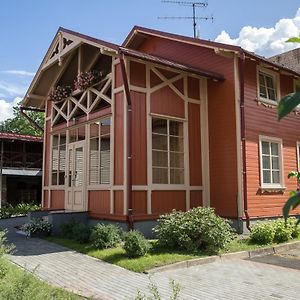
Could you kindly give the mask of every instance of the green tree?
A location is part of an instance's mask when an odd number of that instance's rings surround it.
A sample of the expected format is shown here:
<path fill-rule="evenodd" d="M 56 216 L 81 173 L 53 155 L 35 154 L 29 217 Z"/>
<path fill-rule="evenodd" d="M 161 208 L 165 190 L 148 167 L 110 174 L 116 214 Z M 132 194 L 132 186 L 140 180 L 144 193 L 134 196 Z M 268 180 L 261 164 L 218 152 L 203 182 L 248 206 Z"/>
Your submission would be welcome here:
<path fill-rule="evenodd" d="M 40 135 L 42 135 L 42 131 L 35 127 L 21 114 L 20 109 L 20 103 L 13 107 L 13 117 L 8 119 L 1 122 L 0 123 L 0 131 L 5 132 L 17 133 L 21 134 Z M 41 127 L 43 128 L 44 124 L 44 114 L 45 113 L 41 112 L 30 111 L 25 113 L 35 122 Z"/>
<path fill-rule="evenodd" d="M 285 97 L 281 99 L 278 105 L 278 119 L 280 120 L 283 118 L 295 109 L 300 103 L 300 92 L 295 92 L 285 96 Z M 297 192 L 292 192 L 290 197 L 285 204 L 283 208 L 283 214 L 285 219 L 287 219 L 290 211 L 291 210 L 295 209 L 296 207 L 300 205 L 300 193 L 299 191 Z M 289 39 L 288 38 L 287 42 L 300 43 L 300 37 L 294 37 Z M 291 175 L 290 176 L 290 172 L 289 176 L 290 177 L 296 177 Z M 298 182 L 299 184 L 299 180 L 298 178 Z"/>

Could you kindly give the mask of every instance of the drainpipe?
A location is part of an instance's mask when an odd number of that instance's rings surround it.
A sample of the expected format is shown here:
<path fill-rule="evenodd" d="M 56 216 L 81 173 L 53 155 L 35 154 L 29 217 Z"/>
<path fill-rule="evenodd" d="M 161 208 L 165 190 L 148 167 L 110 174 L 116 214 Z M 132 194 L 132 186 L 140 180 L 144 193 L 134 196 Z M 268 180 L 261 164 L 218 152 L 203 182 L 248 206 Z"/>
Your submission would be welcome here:
<path fill-rule="evenodd" d="M 127 74 L 126 71 L 124 59 L 124 53 L 123 55 L 119 49 L 120 57 L 120 61 L 122 76 L 124 84 L 125 93 L 127 101 L 127 188 L 128 210 L 127 219 L 128 225 L 128 229 L 133 231 L 134 227 L 133 211 L 132 202 L 132 105 Z"/>
<path fill-rule="evenodd" d="M 247 191 L 247 175 L 246 154 L 246 147 L 245 126 L 245 109 L 244 105 L 245 101 L 244 96 L 244 82 L 245 60 L 245 54 L 241 49 L 240 53 L 239 62 L 240 85 L 240 109 L 241 125 L 241 129 L 242 151 L 242 159 L 243 165 L 242 163 L 243 181 L 243 192 L 244 208 L 244 212 L 246 219 L 246 226 L 249 231 L 251 231 L 250 224 L 250 218 L 248 212 Z"/>

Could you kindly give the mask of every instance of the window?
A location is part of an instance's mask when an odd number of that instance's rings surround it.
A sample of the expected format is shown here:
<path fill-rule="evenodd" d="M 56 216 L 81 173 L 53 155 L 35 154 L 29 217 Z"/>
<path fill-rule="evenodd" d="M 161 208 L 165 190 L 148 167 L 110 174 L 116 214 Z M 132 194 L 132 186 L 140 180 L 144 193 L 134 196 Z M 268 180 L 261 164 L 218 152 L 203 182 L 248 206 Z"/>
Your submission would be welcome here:
<path fill-rule="evenodd" d="M 109 184 L 110 180 L 110 136 L 111 120 L 109 117 L 98 122 L 93 123 L 89 125 L 90 135 L 89 170 L 89 179 L 90 185 L 103 184 Z"/>
<path fill-rule="evenodd" d="M 260 152 L 261 174 L 261 182 L 262 187 L 282 187 L 282 161 L 281 150 L 282 144 L 280 140 L 277 140 L 265 138 L 261 138 L 260 143 Z"/>
<path fill-rule="evenodd" d="M 261 71 L 259 71 L 259 97 L 265 99 L 273 101 L 276 101 L 277 99 L 277 93 L 276 80 L 275 75 L 272 75 L 268 73 Z"/>
<path fill-rule="evenodd" d="M 52 185 L 64 185 L 65 183 L 65 178 L 66 156 L 66 135 L 65 133 L 61 133 L 52 136 Z"/>
<path fill-rule="evenodd" d="M 154 118 L 152 120 L 152 166 L 153 184 L 184 184 L 184 154 L 183 131 L 183 123 L 177 121 Z"/>

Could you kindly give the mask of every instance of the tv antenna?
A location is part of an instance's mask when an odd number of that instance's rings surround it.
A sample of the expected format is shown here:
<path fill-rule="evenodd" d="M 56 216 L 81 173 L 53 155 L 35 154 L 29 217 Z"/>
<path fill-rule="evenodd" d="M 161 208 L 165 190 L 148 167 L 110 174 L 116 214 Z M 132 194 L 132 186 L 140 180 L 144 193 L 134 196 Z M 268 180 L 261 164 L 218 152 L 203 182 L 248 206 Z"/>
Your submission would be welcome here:
<path fill-rule="evenodd" d="M 157 18 L 160 19 L 192 19 L 193 21 L 193 28 L 194 38 L 198 37 L 197 36 L 197 29 L 196 31 L 197 24 L 196 20 L 214 20 L 213 16 L 209 17 L 208 16 L 202 17 L 197 17 L 196 14 L 196 8 L 199 7 L 205 8 L 209 5 L 208 4 L 207 2 L 203 2 L 183 1 L 179 1 L 165 0 L 161 0 L 161 2 L 166 3 L 179 4 L 179 5 L 192 7 L 192 11 L 193 15 L 191 16 L 162 16 Z"/>

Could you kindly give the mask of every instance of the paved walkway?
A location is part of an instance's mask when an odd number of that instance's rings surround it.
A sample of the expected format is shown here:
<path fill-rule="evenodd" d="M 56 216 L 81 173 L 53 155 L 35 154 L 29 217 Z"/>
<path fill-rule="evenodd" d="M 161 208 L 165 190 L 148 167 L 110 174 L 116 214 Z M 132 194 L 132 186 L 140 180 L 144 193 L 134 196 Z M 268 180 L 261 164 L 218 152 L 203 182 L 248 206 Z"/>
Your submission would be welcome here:
<path fill-rule="evenodd" d="M 146 293 L 149 280 L 147 275 L 134 273 L 121 268 L 75 252 L 61 246 L 35 238 L 27 239 L 10 231 L 8 236 L 10 241 L 16 245 L 17 251 L 9 258 L 15 263 L 29 270 L 35 270 L 36 275 L 52 284 L 86 296 L 92 296 L 96 299 L 134 299 L 138 288 Z M 189 268 L 158 273 L 153 276 L 153 280 L 157 283 L 163 299 L 169 299 L 170 292 L 169 282 L 172 278 L 183 286 L 180 299 L 274 299 L 299 299 L 300 287 L 300 271 L 288 268 L 268 264 L 256 261 L 238 260 L 226 260 Z"/>

